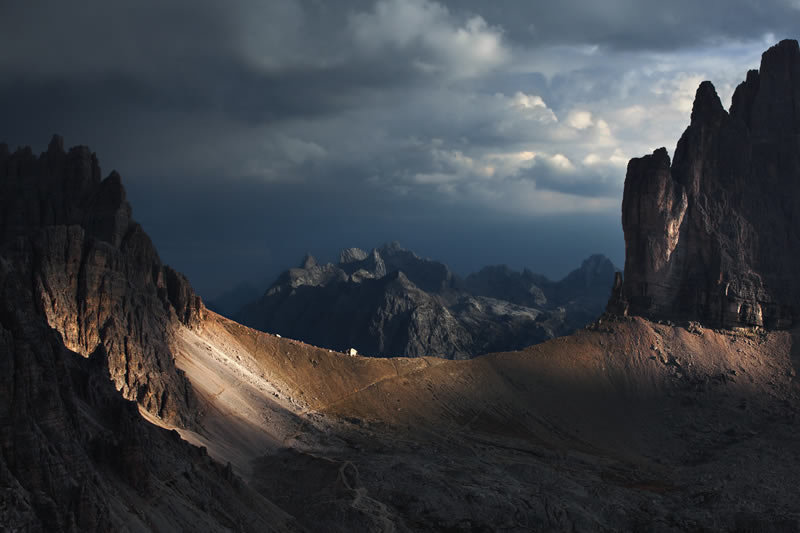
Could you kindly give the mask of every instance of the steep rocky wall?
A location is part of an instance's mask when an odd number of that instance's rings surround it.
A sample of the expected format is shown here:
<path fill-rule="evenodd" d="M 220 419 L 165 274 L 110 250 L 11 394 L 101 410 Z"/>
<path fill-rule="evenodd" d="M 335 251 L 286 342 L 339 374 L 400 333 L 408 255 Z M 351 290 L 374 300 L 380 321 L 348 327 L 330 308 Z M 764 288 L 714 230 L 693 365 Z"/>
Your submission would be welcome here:
<path fill-rule="evenodd" d="M 151 242 L 140 226 L 131 219 L 131 210 L 118 174 L 113 172 L 103 180 L 96 156 L 85 147 L 76 147 L 66 152 L 61 138 L 55 135 L 46 152 L 36 158 L 28 147 L 10 154 L 6 145 L 0 145 L 0 252 L 28 280 L 38 308 L 52 328 L 59 332 L 68 348 L 87 357 L 102 346 L 107 356 L 111 379 L 126 399 L 137 401 L 150 412 L 177 424 L 189 425 L 193 416 L 193 396 L 189 384 L 176 368 L 169 349 L 171 326 L 180 322 L 192 327 L 202 316 L 205 308 L 184 277 L 161 263 Z"/>
<path fill-rule="evenodd" d="M 622 295 L 630 313 L 658 319 L 694 320 L 726 327 L 742 326 L 789 327 L 800 316 L 800 193 L 800 55 L 797 41 L 785 40 L 763 53 L 760 71 L 750 70 L 745 81 L 735 90 L 730 113 L 724 109 L 711 82 L 703 82 L 697 90 L 690 124 L 678 143 L 672 162 L 664 148 L 629 163 L 622 207 L 622 221 L 627 251 Z"/>
<path fill-rule="evenodd" d="M 177 531 L 294 531 L 291 518 L 247 487 L 229 469 L 213 461 L 204 451 L 181 441 L 177 433 L 160 429 L 144 421 L 133 402 L 124 400 L 109 379 L 110 358 L 102 341 L 86 359 L 66 348 L 60 334 L 50 326 L 39 308 L 39 288 L 30 283 L 30 273 L 17 268 L 17 264 L 0 254 L 0 530 L 33 532 Z"/>

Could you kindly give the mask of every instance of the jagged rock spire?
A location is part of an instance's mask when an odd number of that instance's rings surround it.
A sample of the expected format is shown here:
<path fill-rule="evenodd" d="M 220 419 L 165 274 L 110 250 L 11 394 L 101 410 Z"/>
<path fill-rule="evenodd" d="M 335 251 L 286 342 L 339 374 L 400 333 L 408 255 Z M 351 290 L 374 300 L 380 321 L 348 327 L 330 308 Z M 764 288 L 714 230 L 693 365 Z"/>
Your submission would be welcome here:
<path fill-rule="evenodd" d="M 800 51 L 797 41 L 782 41 L 763 54 L 760 71 L 750 71 L 734 94 L 730 112 L 725 111 L 711 82 L 704 82 L 698 87 L 689 126 L 679 140 L 672 162 L 664 148 L 629 163 L 621 212 L 626 244 L 625 276 L 620 297 L 628 302 L 630 313 L 655 318 L 702 321 L 712 325 L 786 327 L 800 318 L 800 229 L 800 148 L 796 136 L 800 129 Z"/>

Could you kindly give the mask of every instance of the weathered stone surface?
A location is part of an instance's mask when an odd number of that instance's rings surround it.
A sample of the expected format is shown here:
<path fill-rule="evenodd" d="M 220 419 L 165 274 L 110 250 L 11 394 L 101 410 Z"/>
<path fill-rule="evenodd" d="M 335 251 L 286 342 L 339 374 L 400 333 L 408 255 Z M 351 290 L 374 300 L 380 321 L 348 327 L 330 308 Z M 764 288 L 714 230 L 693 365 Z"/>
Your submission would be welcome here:
<path fill-rule="evenodd" d="M 664 148 L 629 163 L 621 214 L 626 244 L 626 260 L 623 292 L 631 313 L 657 319 L 692 320 L 728 327 L 741 326 L 789 327 L 800 318 L 800 283 L 796 274 L 800 269 L 800 231 L 796 222 L 800 217 L 800 98 L 800 50 L 796 41 L 785 40 L 763 53 L 760 71 L 751 71 L 735 91 L 730 112 L 725 111 L 711 83 L 703 82 L 697 90 L 691 122 L 678 143 L 672 163 Z"/>
<path fill-rule="evenodd" d="M 47 151 L 37 159 L 28 148 L 9 154 L 6 145 L 0 146 L 0 528 L 4 531 L 164 531 L 295 530 L 291 518 L 254 492 L 203 451 L 180 440 L 177 433 L 160 429 L 144 421 L 133 399 L 150 412 L 177 424 L 191 425 L 197 413 L 191 386 L 175 365 L 169 338 L 174 327 L 192 327 L 202 320 L 206 310 L 183 276 L 161 264 L 149 239 L 133 220 L 118 173 L 101 180 L 96 157 L 82 146 L 65 153 L 61 137 L 54 137 Z"/>
<path fill-rule="evenodd" d="M 340 254 L 339 263 L 344 264 L 355 262 L 362 261 L 367 258 L 368 255 L 365 251 L 358 248 L 348 248 L 343 250 L 342 250 Z"/>
<path fill-rule="evenodd" d="M 548 305 L 548 299 L 543 287 L 552 283 L 543 276 L 535 274 L 527 269 L 517 273 L 505 265 L 485 266 L 479 271 L 466 277 L 462 286 L 470 292 L 476 295 L 490 297 L 511 302 L 520 305 L 538 308 Z"/>
<path fill-rule="evenodd" d="M 176 433 L 160 429 L 142 420 L 135 403 L 123 399 L 109 379 L 109 357 L 102 342 L 87 359 L 65 348 L 61 335 L 49 326 L 39 307 L 36 291 L 10 261 L 0 255 L 0 528 L 5 531 L 58 532 L 64 531 L 189 530 L 225 531 L 236 525 L 246 531 L 292 530 L 291 520 L 198 449 L 180 440 Z"/>
<path fill-rule="evenodd" d="M 594 256 L 559 283 L 528 272 L 517 273 L 504 266 L 488 267 L 462 281 L 457 279 L 444 264 L 419 257 L 393 243 L 368 253 L 355 249 L 344 250 L 337 265 L 303 261 L 303 268 L 293 268 L 282 274 L 260 300 L 244 307 L 236 318 L 255 328 L 341 351 L 355 346 L 361 354 L 384 356 L 435 356 L 453 359 L 464 359 L 492 351 L 514 350 L 570 332 L 597 318 L 605 305 L 615 269 L 606 257 Z"/>
<path fill-rule="evenodd" d="M 169 421 L 184 425 L 191 423 L 194 411 L 192 391 L 176 368 L 169 347 L 170 322 L 179 321 L 190 326 L 204 314 L 204 307 L 184 277 L 161 263 L 149 238 L 131 218 L 131 211 L 118 173 L 113 172 L 103 180 L 96 156 L 85 147 L 76 147 L 64 152 L 62 138 L 54 136 L 47 151 L 36 158 L 28 147 L 0 157 L 0 253 L 31 280 L 37 306 L 52 327 L 61 334 L 66 347 L 87 357 L 102 346 L 107 354 L 111 378 L 124 397 L 138 402 L 149 411 Z"/>

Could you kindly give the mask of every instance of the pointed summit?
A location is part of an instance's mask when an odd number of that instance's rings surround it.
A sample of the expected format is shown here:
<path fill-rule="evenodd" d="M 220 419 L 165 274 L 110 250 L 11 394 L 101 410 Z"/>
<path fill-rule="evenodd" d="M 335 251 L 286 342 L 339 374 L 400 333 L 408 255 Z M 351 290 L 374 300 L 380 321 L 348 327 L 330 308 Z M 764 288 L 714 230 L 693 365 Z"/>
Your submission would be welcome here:
<path fill-rule="evenodd" d="M 52 137 L 47 150 L 48 155 L 65 154 L 64 145 L 64 138 L 58 134 L 54 134 Z"/>
<path fill-rule="evenodd" d="M 702 82 L 697 91 L 690 124 L 678 142 L 671 165 L 665 153 L 630 161 L 626 178 L 621 219 L 626 243 L 626 260 L 622 291 L 615 300 L 629 302 L 631 313 L 651 318 L 681 321 L 692 320 L 723 327 L 756 326 L 785 329 L 800 321 L 800 285 L 796 273 L 800 268 L 800 236 L 795 228 L 800 215 L 800 145 L 796 144 L 800 128 L 800 49 L 796 40 L 779 42 L 763 54 L 760 72 L 751 70 L 735 92 L 728 117 L 711 82 Z"/>
<path fill-rule="evenodd" d="M 365 260 L 367 257 L 367 253 L 363 250 L 359 248 L 352 247 L 344 249 L 340 252 L 339 261 L 340 264 L 347 264 Z"/>
<path fill-rule="evenodd" d="M 781 76 L 796 68 L 800 65 L 800 47 L 797 40 L 789 39 L 781 41 L 764 52 L 762 56 L 760 72 L 762 76 Z"/>
<path fill-rule="evenodd" d="M 800 49 L 796 40 L 785 40 L 772 47 L 762 55 L 758 87 L 751 114 L 751 130 L 758 138 L 770 138 L 776 140 L 781 137 L 800 133 Z"/>
<path fill-rule="evenodd" d="M 703 81 L 697 89 L 691 115 L 691 123 L 694 124 L 704 122 L 710 118 L 714 118 L 722 114 L 727 114 L 721 102 L 714 86 L 710 81 Z"/>
<path fill-rule="evenodd" d="M 754 69 L 748 71 L 746 80 L 738 85 L 733 95 L 730 111 L 730 116 L 738 118 L 742 120 L 749 126 L 751 123 L 751 119 L 753 104 L 759 89 L 760 82 L 759 71 Z"/>
<path fill-rule="evenodd" d="M 309 269 L 314 267 L 317 266 L 317 262 L 315 258 L 309 253 L 306 253 L 306 254 L 303 259 L 301 264 L 301 268 L 305 269 Z"/>

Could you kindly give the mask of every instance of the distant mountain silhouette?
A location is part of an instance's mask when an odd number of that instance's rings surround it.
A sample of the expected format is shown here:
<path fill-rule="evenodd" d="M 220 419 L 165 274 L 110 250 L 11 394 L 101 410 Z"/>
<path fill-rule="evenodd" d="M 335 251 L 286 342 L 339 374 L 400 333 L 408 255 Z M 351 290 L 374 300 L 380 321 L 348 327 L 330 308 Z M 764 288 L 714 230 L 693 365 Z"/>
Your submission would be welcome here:
<path fill-rule="evenodd" d="M 253 283 L 243 282 L 217 296 L 212 300 L 205 299 L 206 308 L 225 316 L 233 316 L 244 306 L 253 300 L 253 295 L 260 292 L 259 288 Z"/>
<path fill-rule="evenodd" d="M 514 350 L 574 331 L 597 318 L 608 300 L 616 269 L 605 256 L 592 256 L 561 281 L 555 282 L 526 270 L 520 274 L 504 266 L 487 267 L 463 280 L 459 279 L 442 263 L 420 257 L 395 242 L 369 252 L 354 248 L 342 250 L 338 264 L 319 265 L 309 254 L 299 267 L 283 272 L 260 299 L 244 307 L 234 318 L 252 327 L 340 351 L 353 347 L 365 355 L 386 356 L 434 356 L 452 359 L 465 359 L 492 351 Z"/>

